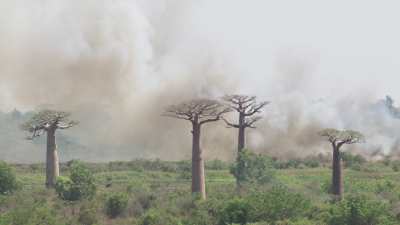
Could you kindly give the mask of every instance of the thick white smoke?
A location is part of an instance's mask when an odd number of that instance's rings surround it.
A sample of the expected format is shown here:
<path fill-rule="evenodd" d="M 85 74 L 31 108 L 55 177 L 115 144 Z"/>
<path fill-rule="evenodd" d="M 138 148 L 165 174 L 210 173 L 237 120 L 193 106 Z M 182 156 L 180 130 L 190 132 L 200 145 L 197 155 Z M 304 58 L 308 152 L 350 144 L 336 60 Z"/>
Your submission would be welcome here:
<path fill-rule="evenodd" d="M 160 116 L 165 106 L 194 97 L 217 97 L 224 94 L 239 93 L 257 95 L 260 100 L 272 101 L 266 108 L 257 130 L 249 131 L 248 142 L 251 148 L 280 156 L 313 154 L 329 148 L 316 134 L 321 128 L 328 127 L 360 130 L 367 135 L 368 142 L 351 150 L 369 152 L 379 149 L 387 152 L 396 147 L 399 122 L 388 117 L 386 111 L 376 110 L 370 105 L 388 93 L 400 100 L 396 85 L 399 68 L 395 60 L 399 56 L 400 46 L 397 41 L 400 36 L 391 26 L 396 26 L 395 2 L 378 5 L 363 2 L 361 10 L 358 4 L 341 1 L 327 4 L 317 1 L 294 2 L 290 1 L 262 1 L 242 2 L 202 0 L 198 1 L 170 0 L 123 0 L 117 1 L 95 0 L 43 0 L 34 2 L 23 0 L 2 0 L 0 5 L 0 107 L 5 111 L 15 107 L 27 110 L 49 105 L 53 107 L 72 111 L 82 124 L 65 133 L 78 140 L 87 150 L 76 155 L 84 160 L 108 160 L 141 157 L 159 157 L 165 159 L 187 158 L 190 154 L 190 124 Z M 236 133 L 219 123 L 205 128 L 204 146 L 208 158 L 218 157 L 231 158 L 234 154 Z M 354 18 L 354 10 L 358 11 L 358 17 Z M 13 151 L 11 147 L 3 151 Z M 376 18 L 369 15 L 382 15 Z"/>

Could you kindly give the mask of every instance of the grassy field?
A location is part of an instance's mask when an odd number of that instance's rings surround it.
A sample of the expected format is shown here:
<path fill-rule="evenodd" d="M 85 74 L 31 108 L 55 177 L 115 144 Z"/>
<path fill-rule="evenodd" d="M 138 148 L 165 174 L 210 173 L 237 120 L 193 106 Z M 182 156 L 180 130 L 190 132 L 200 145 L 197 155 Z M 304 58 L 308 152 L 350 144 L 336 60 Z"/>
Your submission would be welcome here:
<path fill-rule="evenodd" d="M 20 189 L 11 195 L 0 196 L 0 224 L 32 224 L 27 222 L 38 220 L 37 215 L 50 224 L 157 224 L 161 225 L 178 224 L 218 224 L 217 219 L 213 220 L 212 216 L 219 217 L 211 211 L 223 208 L 224 203 L 239 196 L 236 192 L 234 177 L 230 174 L 228 165 L 222 163 L 218 166 L 206 166 L 207 201 L 194 200 L 190 193 L 190 173 L 187 168 L 179 163 L 156 161 L 150 161 L 154 164 L 143 162 L 118 162 L 99 164 L 86 164 L 94 177 L 97 190 L 94 199 L 76 201 L 72 202 L 61 200 L 54 191 L 46 189 L 43 184 L 45 179 L 43 165 L 14 165 L 18 180 L 20 184 Z M 280 185 L 310 201 L 312 212 L 305 216 L 305 221 L 294 219 L 292 223 L 289 216 L 287 222 L 266 222 L 257 224 L 328 224 L 325 214 L 329 213 L 333 204 L 329 192 L 331 171 L 329 167 L 320 166 L 315 168 L 302 167 L 298 168 L 274 169 L 274 180 L 266 184 L 250 184 L 244 195 L 253 191 L 266 192 L 273 186 Z M 381 163 L 366 163 L 359 169 L 346 168 L 344 172 L 346 196 L 363 193 L 371 197 L 376 201 L 386 205 L 394 219 L 400 211 L 400 172 L 393 170 L 392 166 Z M 125 193 L 128 199 L 128 204 L 122 214 L 115 218 L 107 216 L 105 204 L 107 197 L 114 193 Z M 68 176 L 69 172 L 68 164 L 63 164 L 61 170 L 62 175 Z M 212 219 L 198 222 L 199 218 L 206 217 L 201 213 L 205 213 Z M 374 222 L 370 224 L 386 224 Z M 150 218 L 148 223 L 144 218 Z M 84 221 L 85 216 L 89 218 Z"/>

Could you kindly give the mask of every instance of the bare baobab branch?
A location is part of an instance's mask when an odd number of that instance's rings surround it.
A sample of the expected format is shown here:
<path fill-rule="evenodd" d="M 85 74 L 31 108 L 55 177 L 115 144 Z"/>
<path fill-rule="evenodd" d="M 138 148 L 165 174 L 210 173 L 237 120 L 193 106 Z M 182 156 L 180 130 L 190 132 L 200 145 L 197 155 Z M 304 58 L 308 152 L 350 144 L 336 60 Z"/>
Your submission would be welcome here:
<path fill-rule="evenodd" d="M 257 96 L 237 95 L 225 95 L 222 99 L 228 104 L 230 108 L 238 112 L 239 114 L 238 123 L 236 124 L 229 121 L 225 119 L 224 120 L 228 127 L 238 128 L 239 130 L 238 151 L 241 151 L 245 146 L 245 128 L 255 128 L 255 123 L 262 118 L 259 116 L 255 116 L 256 113 L 260 113 L 262 108 L 264 108 L 270 102 L 262 102 L 258 103 L 256 97 Z"/>
<path fill-rule="evenodd" d="M 251 117 L 247 119 L 245 119 L 245 126 L 251 128 L 257 128 L 254 126 L 254 122 L 255 123 L 261 119 L 263 118 L 260 116 L 254 116 L 252 117 Z"/>
<path fill-rule="evenodd" d="M 226 123 L 226 124 L 228 128 L 232 127 L 237 128 L 239 128 L 239 125 L 237 124 L 230 123 L 229 121 L 224 118 L 221 119 Z"/>

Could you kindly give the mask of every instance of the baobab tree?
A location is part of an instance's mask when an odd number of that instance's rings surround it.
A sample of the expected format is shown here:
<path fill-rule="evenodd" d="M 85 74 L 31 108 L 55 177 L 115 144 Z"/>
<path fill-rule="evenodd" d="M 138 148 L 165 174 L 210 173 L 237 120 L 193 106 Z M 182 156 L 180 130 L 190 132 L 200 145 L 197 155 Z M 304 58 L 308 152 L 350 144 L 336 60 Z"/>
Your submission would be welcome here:
<path fill-rule="evenodd" d="M 239 95 L 227 95 L 222 98 L 229 104 L 230 108 L 238 112 L 238 123 L 234 123 L 230 122 L 224 118 L 223 119 L 228 127 L 238 128 L 238 152 L 245 148 L 245 128 L 255 128 L 255 123 L 261 119 L 261 116 L 256 116 L 256 114 L 261 112 L 262 108 L 266 106 L 269 102 L 265 101 L 257 103 L 255 96 Z"/>
<path fill-rule="evenodd" d="M 219 102 L 215 100 L 205 99 L 195 99 L 193 100 L 187 101 L 176 105 L 172 105 L 166 108 L 164 115 L 165 116 L 186 120 L 191 122 L 192 126 L 192 193 L 198 193 L 202 199 L 206 199 L 205 180 L 204 167 L 204 163 L 201 146 L 200 147 L 201 129 L 202 125 L 220 120 L 221 116 L 231 110 L 230 108 L 225 106 Z"/>
<path fill-rule="evenodd" d="M 357 131 L 349 130 L 344 130 L 342 131 L 334 129 L 323 129 L 319 134 L 327 139 L 331 144 L 333 149 L 332 168 L 332 184 L 331 191 L 340 201 L 343 197 L 343 183 L 341 159 L 341 154 L 340 150 L 342 146 L 346 144 L 350 144 L 361 143 L 365 141 L 364 135 Z"/>
<path fill-rule="evenodd" d="M 78 123 L 78 122 L 69 119 L 70 113 L 61 111 L 49 110 L 41 110 L 33 115 L 30 120 L 25 123 L 21 125 L 22 129 L 27 131 L 32 134 L 26 139 L 32 140 L 46 133 L 47 135 L 46 167 L 46 187 L 50 188 L 54 187 L 57 176 L 59 176 L 59 161 L 57 152 L 57 148 L 55 134 L 58 129 L 67 129 L 72 127 Z"/>

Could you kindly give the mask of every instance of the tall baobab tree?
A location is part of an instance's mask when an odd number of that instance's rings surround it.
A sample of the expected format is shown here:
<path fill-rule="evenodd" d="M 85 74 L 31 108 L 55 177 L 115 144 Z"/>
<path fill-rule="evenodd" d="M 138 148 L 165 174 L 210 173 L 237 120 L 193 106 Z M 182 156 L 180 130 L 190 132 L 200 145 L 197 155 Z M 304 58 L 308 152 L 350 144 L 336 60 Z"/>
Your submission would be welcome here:
<path fill-rule="evenodd" d="M 196 99 L 189 101 L 167 107 L 164 115 L 171 117 L 190 121 L 192 125 L 192 193 L 198 193 L 202 199 L 206 199 L 205 180 L 204 167 L 204 163 L 201 146 L 200 147 L 201 129 L 202 125 L 220 120 L 221 116 L 231 110 L 230 108 L 225 106 L 219 102 L 214 100 L 206 99 Z"/>
<path fill-rule="evenodd" d="M 365 141 L 364 135 L 357 131 L 349 130 L 344 130 L 342 131 L 334 129 L 323 129 L 319 134 L 327 139 L 331 144 L 333 149 L 332 170 L 332 185 L 331 190 L 333 195 L 337 196 L 338 200 L 343 199 L 343 183 L 341 159 L 341 154 L 340 150 L 342 146 L 346 144 L 350 144 L 361 143 Z"/>
<path fill-rule="evenodd" d="M 264 101 L 258 103 L 255 96 L 239 95 L 227 95 L 223 97 L 223 100 L 227 102 L 231 108 L 239 113 L 238 118 L 238 123 L 232 123 L 225 119 L 223 119 L 226 123 L 228 127 L 238 128 L 238 152 L 245 148 L 245 128 L 255 128 L 255 123 L 262 118 L 260 116 L 256 116 L 256 114 L 261 112 L 262 108 L 266 106 L 269 102 Z"/>
<path fill-rule="evenodd" d="M 59 176 L 59 164 L 55 134 L 58 129 L 66 129 L 70 128 L 78 123 L 78 122 L 69 119 L 70 114 L 67 112 L 51 110 L 42 110 L 33 115 L 26 123 L 22 124 L 22 129 L 27 131 L 32 134 L 27 139 L 31 140 L 42 135 L 46 133 L 47 135 L 47 141 L 46 164 L 46 188 L 54 187 L 57 176 Z"/>

